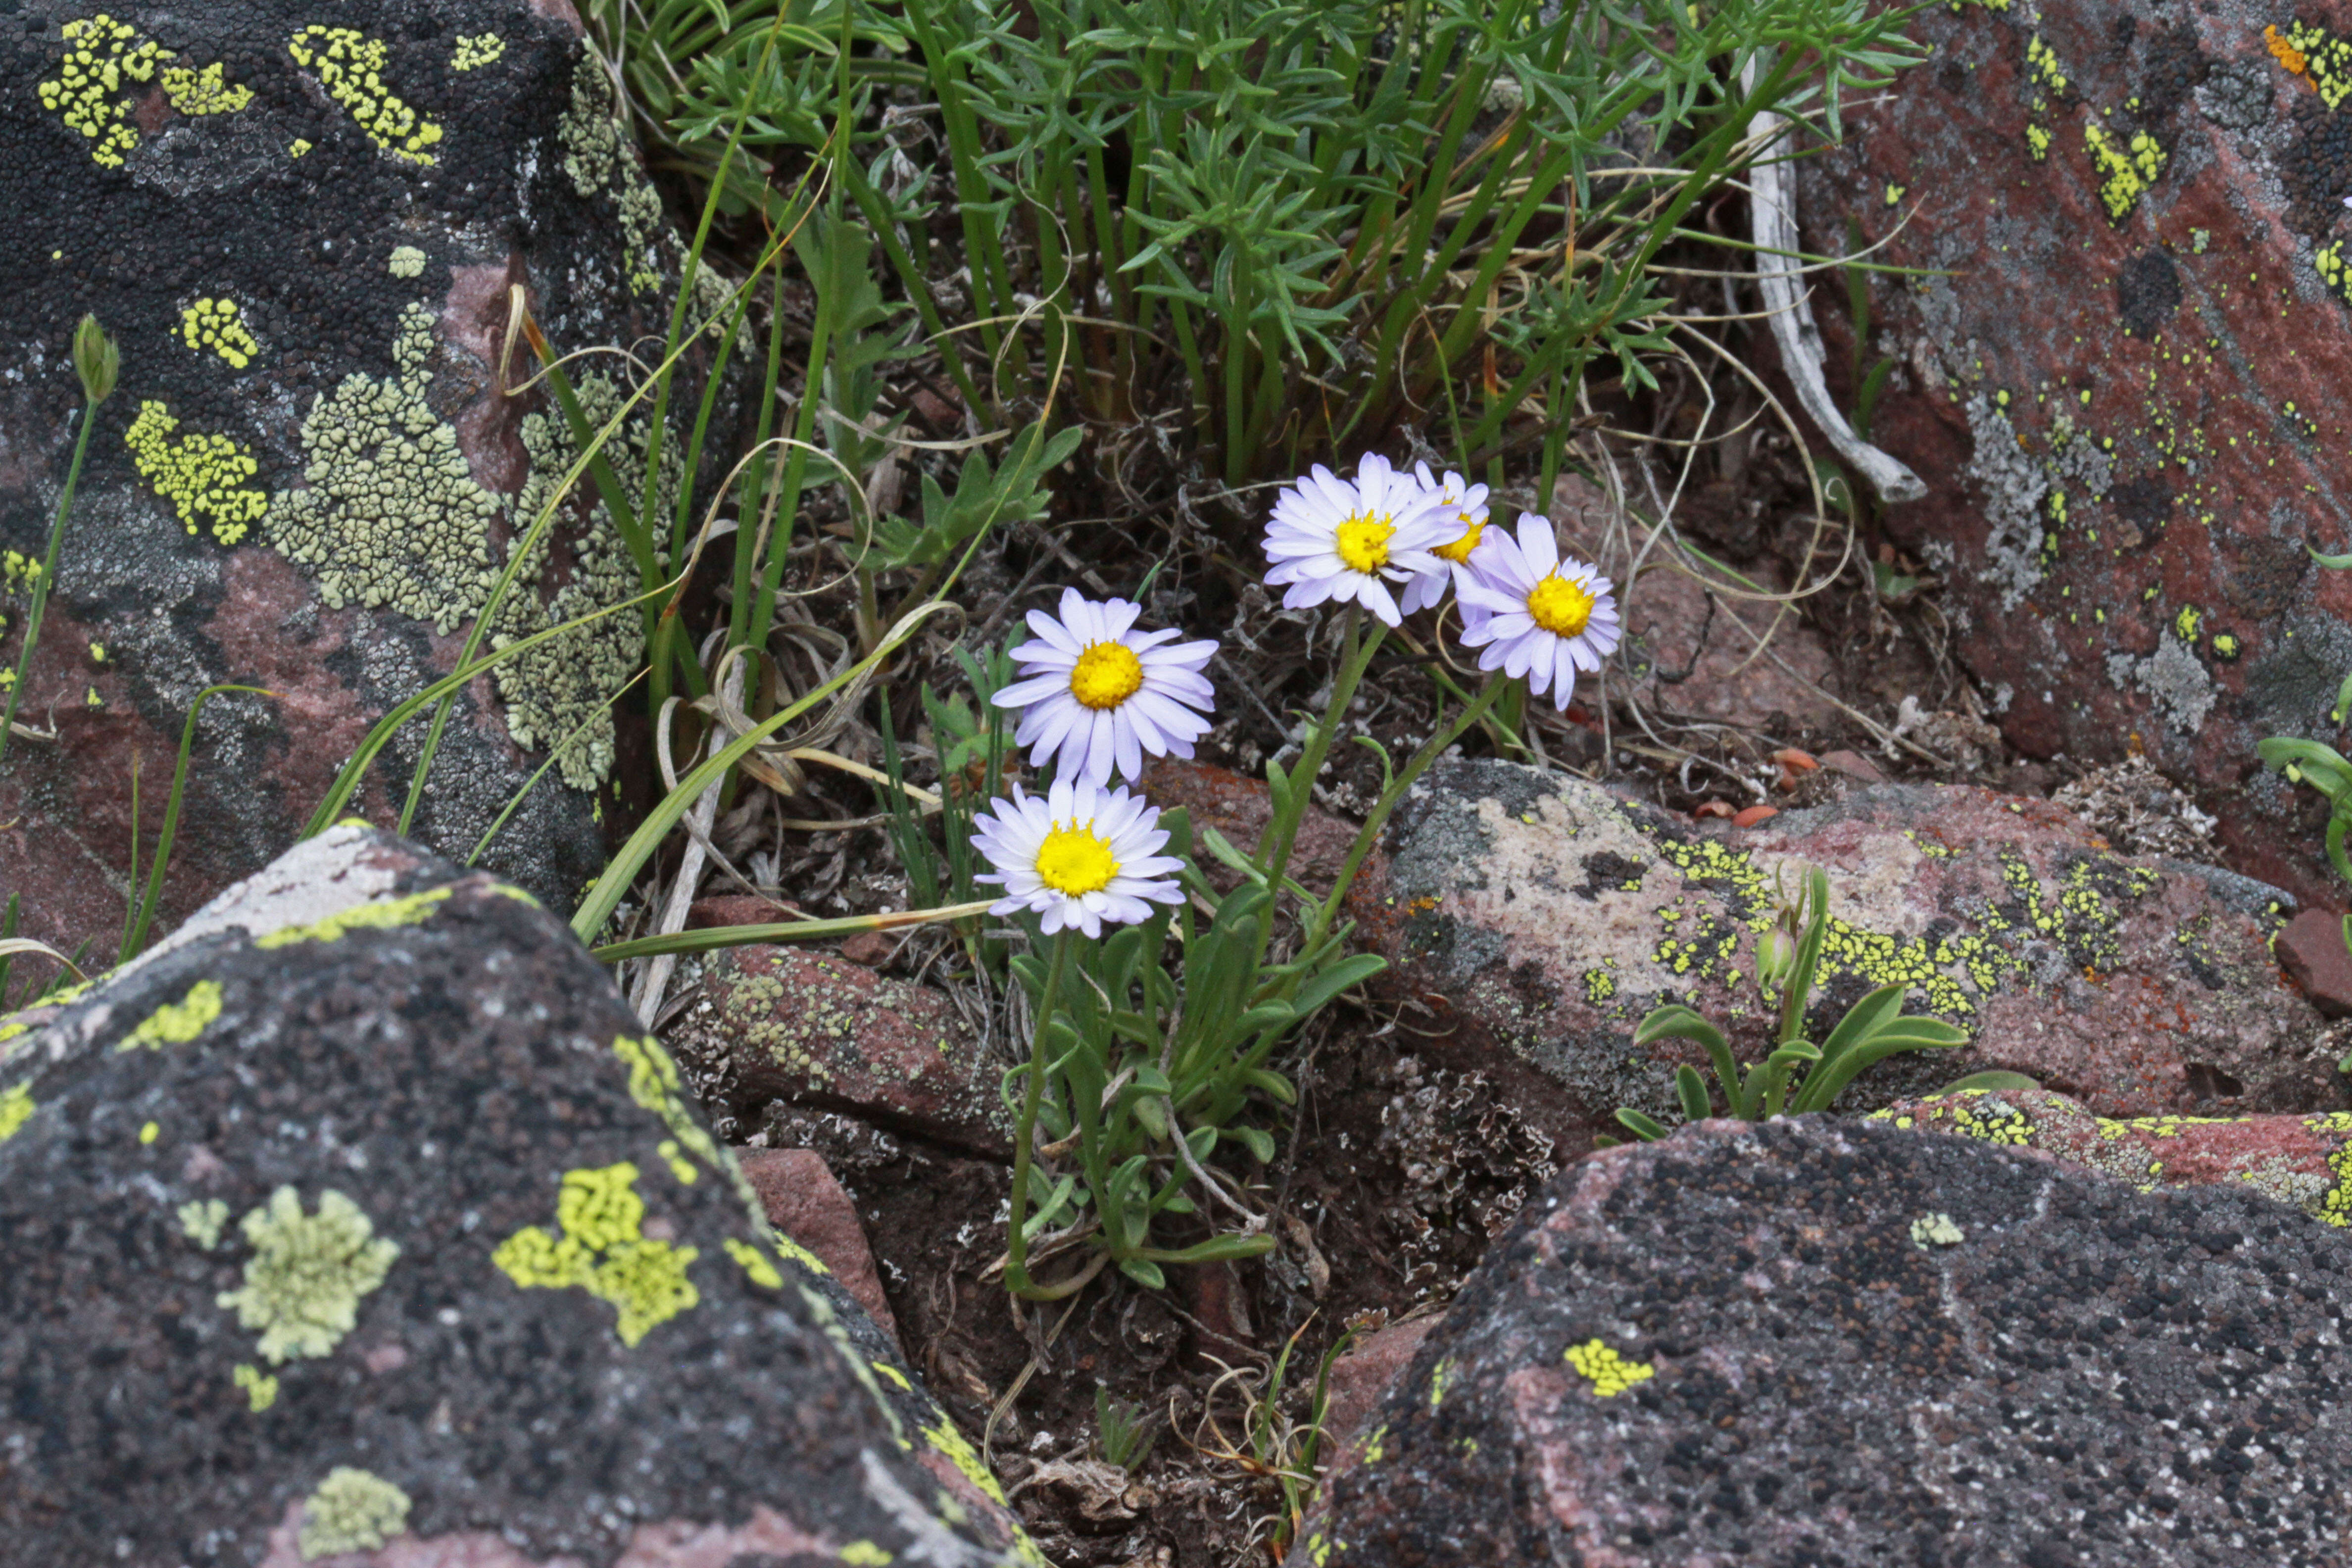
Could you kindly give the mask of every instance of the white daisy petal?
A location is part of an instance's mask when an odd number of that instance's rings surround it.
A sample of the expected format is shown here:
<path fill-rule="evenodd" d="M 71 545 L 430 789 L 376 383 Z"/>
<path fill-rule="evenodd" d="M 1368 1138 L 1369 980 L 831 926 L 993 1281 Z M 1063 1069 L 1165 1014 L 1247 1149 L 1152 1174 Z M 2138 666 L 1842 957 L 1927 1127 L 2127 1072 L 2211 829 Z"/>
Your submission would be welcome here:
<path fill-rule="evenodd" d="M 1011 799 L 999 799 L 973 819 L 973 838 L 993 868 L 974 879 L 1007 889 L 1007 898 L 992 906 L 992 913 L 1004 914 L 1025 909 L 1037 913 L 1045 934 L 1073 929 L 1097 937 L 1105 921 L 1131 924 L 1149 918 L 1151 903 L 1181 903 L 1182 889 L 1165 875 L 1180 869 L 1180 861 L 1155 853 L 1167 843 L 1167 832 L 1158 827 L 1159 811 L 1123 787 L 1106 789 L 1065 776 L 1056 780 L 1042 802 L 1015 786 Z"/>
<path fill-rule="evenodd" d="M 1214 692 L 1201 671 L 1221 646 L 1213 638 L 1171 644 L 1179 630 L 1135 630 L 1142 606 L 1128 600 L 1089 601 L 1075 588 L 1064 589 L 1056 616 L 1032 610 L 1026 618 L 1035 639 L 1013 650 L 1020 678 L 995 694 L 995 704 L 1023 710 L 1015 736 L 1034 767 L 1052 762 L 1058 778 L 1106 784 L 1117 773 L 1136 776 L 1146 755 L 1165 754 L 1181 739 L 1205 731 Z M 1134 724 L 1132 703 L 1148 693 L 1157 700 L 1149 731 Z M 1308 550 L 1328 551 L 1328 541 L 1307 540 Z M 1182 715 L 1184 724 L 1171 726 L 1174 715 Z"/>
<path fill-rule="evenodd" d="M 1514 535 L 1490 529 L 1454 581 L 1465 624 L 1459 640 L 1465 647 L 1482 648 L 1478 668 L 1528 679 L 1530 694 L 1548 694 L 1563 711 L 1571 700 L 1579 671 L 1597 672 L 1622 639 L 1622 626 L 1609 581 L 1590 563 L 1559 554 L 1550 522 L 1532 513 L 1522 513 Z"/>

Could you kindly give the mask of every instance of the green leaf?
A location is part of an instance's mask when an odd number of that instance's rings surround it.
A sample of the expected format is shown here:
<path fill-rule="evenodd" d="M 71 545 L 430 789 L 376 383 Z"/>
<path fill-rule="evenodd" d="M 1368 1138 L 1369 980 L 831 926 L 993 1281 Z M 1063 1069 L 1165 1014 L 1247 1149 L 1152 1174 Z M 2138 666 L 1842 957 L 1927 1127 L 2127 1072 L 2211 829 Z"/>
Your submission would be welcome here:
<path fill-rule="evenodd" d="M 1668 1130 L 1654 1119 L 1631 1108 L 1620 1108 L 1615 1114 L 1617 1121 L 1643 1142 L 1654 1142 L 1666 1137 Z"/>
<path fill-rule="evenodd" d="M 2042 1087 L 2036 1080 L 2027 1075 L 2003 1070 L 1986 1070 L 1964 1076 L 1950 1082 L 1933 1092 L 1937 1097 L 1975 1090 L 1998 1091 L 2036 1090 Z"/>
<path fill-rule="evenodd" d="M 1164 1289 L 1166 1284 L 1165 1276 L 1158 1264 L 1141 1257 L 1118 1259 L 1118 1267 L 1121 1272 L 1142 1286 L 1156 1290 Z"/>
<path fill-rule="evenodd" d="M 1265 1068 L 1253 1068 L 1244 1069 L 1241 1076 L 1242 1083 L 1256 1089 L 1285 1106 L 1297 1103 L 1297 1091 L 1290 1079 L 1281 1073 Z"/>
<path fill-rule="evenodd" d="M 1856 1002 L 1821 1046 L 1817 1059 L 1833 1062 L 1845 1051 L 1898 1016 L 1906 994 L 1906 987 L 1897 983 L 1875 989 Z"/>
<path fill-rule="evenodd" d="M 1251 1235 L 1225 1235 L 1180 1249 L 1145 1248 L 1144 1257 L 1162 1263 L 1185 1264 L 1233 1260 L 1262 1256 L 1273 1250 L 1276 1241 L 1270 1234 L 1258 1233 Z"/>
<path fill-rule="evenodd" d="M 1241 1141 L 1260 1163 L 1271 1164 L 1276 1157 L 1276 1144 L 1271 1135 L 1260 1129 L 1248 1126 L 1235 1126 L 1225 1129 L 1226 1134 Z"/>
<path fill-rule="evenodd" d="M 1711 1114 L 1712 1107 L 1704 1079 L 1696 1068 L 1686 1064 L 1677 1067 L 1675 1077 L 1676 1085 L 1685 1119 L 1694 1121 L 1706 1120 Z"/>
<path fill-rule="evenodd" d="M 1310 1017 L 1330 1001 L 1343 993 L 1377 976 L 1388 968 L 1387 961 L 1378 955 L 1366 953 L 1349 956 L 1333 964 L 1302 987 L 1296 999 L 1296 1010 L 1300 1018 Z"/>

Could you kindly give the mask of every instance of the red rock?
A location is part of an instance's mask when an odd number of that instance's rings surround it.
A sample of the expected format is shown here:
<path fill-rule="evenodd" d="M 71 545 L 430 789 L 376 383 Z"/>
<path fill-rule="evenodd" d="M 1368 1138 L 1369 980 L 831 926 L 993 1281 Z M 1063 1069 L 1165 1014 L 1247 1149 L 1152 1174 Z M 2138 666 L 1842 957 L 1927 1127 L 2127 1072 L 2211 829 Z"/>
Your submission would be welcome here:
<path fill-rule="evenodd" d="M 1010 1158 L 1009 1121 L 999 1094 L 999 1077 L 945 995 L 926 986 L 882 976 L 835 953 L 782 945 L 747 944 L 709 957 L 695 996 L 671 1029 L 671 1047 L 697 1072 L 707 1101 L 746 1118 L 772 1100 L 850 1114 L 898 1131 L 997 1158 Z"/>
<path fill-rule="evenodd" d="M 2321 1013 L 2335 1019 L 2352 1016 L 2352 952 L 2347 952 L 2343 916 L 2334 911 L 2315 910 L 2301 912 L 2278 933 L 2273 948 L 2284 969 Z"/>
<path fill-rule="evenodd" d="M 1850 750 L 1839 749 L 1823 753 L 1820 760 L 1822 768 L 1865 784 L 1881 784 L 1888 782 L 1883 771 L 1868 759 Z"/>
<path fill-rule="evenodd" d="M 1162 810 L 1181 806 L 1189 811 L 1196 840 L 1203 828 L 1214 828 L 1246 855 L 1255 853 L 1271 815 L 1265 783 L 1212 764 L 1164 757 L 1151 760 L 1138 785 L 1143 795 Z M 1345 862 L 1358 833 L 1358 825 L 1311 806 L 1301 822 L 1288 874 L 1308 888 L 1327 892 Z M 1196 854 L 1211 878 L 1223 887 L 1237 876 L 1213 860 L 1196 842 Z M 1380 856 L 1377 847 L 1366 861 L 1366 881 L 1378 879 Z"/>
<path fill-rule="evenodd" d="M 788 900 L 772 900 L 747 894 L 726 894 L 697 899 L 689 907 L 686 929 L 695 930 L 787 922 L 792 920 L 798 907 Z"/>
<path fill-rule="evenodd" d="M 839 945 L 840 954 L 852 962 L 871 968 L 877 968 L 887 963 L 894 953 L 902 936 L 895 936 L 877 931 L 866 931 L 855 934 L 842 941 Z"/>
<path fill-rule="evenodd" d="M 2220 1118 L 2167 1116 L 2117 1120 L 2097 1117 L 2074 1099 L 2044 1090 L 1974 1091 L 1899 1103 L 1873 1114 L 1898 1128 L 1947 1132 L 2008 1146 L 2032 1148 L 2142 1188 L 2242 1185 L 2337 1226 L 2352 1224 L 2352 1112 Z"/>
<path fill-rule="evenodd" d="M 771 1226 L 819 1259 L 894 1342 L 899 1333 L 855 1205 L 819 1153 L 808 1149 L 742 1149 L 736 1151 L 739 1164 L 759 1195 Z"/>
<path fill-rule="evenodd" d="M 1351 1461 L 1360 1450 L 1354 1443 L 1371 1412 L 1412 1361 L 1423 1342 L 1443 1319 L 1433 1316 L 1387 1325 L 1361 1341 L 1331 1363 L 1328 1377 L 1324 1450 L 1335 1462 L 1327 1468 L 1327 1476 L 1335 1472 L 1337 1459 L 1344 1454 Z"/>
<path fill-rule="evenodd" d="M 1774 1021 L 1754 982 L 1755 941 L 1806 866 L 1827 872 L 1832 916 L 1808 1025 L 1816 1042 L 1868 989 L 1903 983 L 1911 1012 L 1938 1015 L 1972 1037 L 1966 1048 L 1899 1057 L 1872 1067 L 1840 1100 L 1859 1110 L 1920 1095 L 1976 1070 L 2015 1070 L 2112 1117 L 2328 1110 L 2339 1103 L 2335 1046 L 2324 1019 L 2282 976 L 2267 945 L 2286 895 L 2226 872 L 2115 855 L 2063 809 L 1968 786 L 1882 785 L 1729 834 L 1613 796 L 1586 781 L 1495 762 L 1441 764 L 1406 803 L 1391 842 L 1386 896 L 1398 917 L 1382 939 L 1394 970 L 1380 983 L 1429 1011 L 1415 1048 L 1449 1068 L 1486 1073 L 1569 1155 L 1580 1151 L 1628 1105 L 1672 1124 L 1681 1117 L 1670 1079 L 1675 1063 L 1706 1064 L 1696 1045 L 1632 1046 L 1633 1029 L 1654 1007 L 1678 1000 L 1721 1025 L 1743 1061 L 1768 1050 Z"/>
<path fill-rule="evenodd" d="M 2261 15 L 2244 9 L 2060 0 L 2036 7 L 1930 6 L 1910 26 L 1935 55 L 1847 120 L 1847 142 L 1799 163 L 1808 248 L 1844 251 L 1851 222 L 1880 263 L 1936 273 L 1874 279 L 1871 362 L 1885 353 L 1898 363 L 1874 412 L 1873 438 L 1927 481 L 1928 499 L 1886 510 L 1890 534 L 1941 578 L 1957 653 L 1989 693 L 2009 742 L 2032 756 L 2111 763 L 2137 743 L 2217 813 L 2234 863 L 2310 900 L 2340 896 L 2324 865 L 2311 797 L 2251 768 L 2256 741 L 2272 734 L 2334 735 L 2326 715 L 2352 657 L 2352 575 L 2314 566 L 2305 545 L 2341 552 L 2352 466 L 2341 390 L 2352 378 L 2352 277 L 2341 269 L 2352 169 L 2340 162 L 2342 13 L 2276 14 L 2300 72 L 2271 47 Z M 1814 290 L 1833 382 L 1843 381 L 1852 348 L 1842 284 L 1825 275 Z"/>

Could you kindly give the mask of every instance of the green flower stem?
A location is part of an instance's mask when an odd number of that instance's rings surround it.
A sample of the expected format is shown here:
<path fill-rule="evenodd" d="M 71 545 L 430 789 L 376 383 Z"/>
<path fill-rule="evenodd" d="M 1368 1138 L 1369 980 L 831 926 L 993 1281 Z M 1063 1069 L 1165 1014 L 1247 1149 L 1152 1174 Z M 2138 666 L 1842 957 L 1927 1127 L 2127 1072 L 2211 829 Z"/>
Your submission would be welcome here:
<path fill-rule="evenodd" d="M 1346 895 L 1392 811 L 1415 782 L 1439 756 L 1494 706 L 1506 691 L 1520 689 L 1520 682 L 1500 676 L 1491 679 L 1446 727 L 1431 736 L 1384 791 L 1366 818 L 1329 893 L 1299 951 L 1312 953 L 1335 922 Z"/>
<path fill-rule="evenodd" d="M 1376 621 L 1372 636 L 1361 637 L 1361 607 L 1350 602 L 1343 624 L 1343 657 L 1325 713 L 1309 737 L 1297 765 L 1289 772 L 1290 785 L 1284 798 L 1276 802 L 1277 813 L 1260 848 L 1270 886 L 1278 888 L 1286 870 L 1305 812 L 1311 804 L 1313 784 L 1319 774 L 1339 725 L 1388 629 Z M 1260 951 L 1263 955 L 1265 938 L 1262 934 Z"/>
<path fill-rule="evenodd" d="M 9 689 L 5 714 L 0 714 L 0 760 L 5 760 L 15 725 L 16 715 L 27 681 L 51 584 L 55 578 L 65 522 L 84 461 L 98 406 L 96 399 L 85 404 L 81 426 L 58 502 L 43 563 L 35 583 L 14 680 Z"/>
<path fill-rule="evenodd" d="M 1029 1300 L 1050 1300 L 1067 1291 L 1036 1286 L 1026 1268 L 1027 1242 L 1024 1233 L 1035 1127 L 1047 1070 L 1048 1033 L 1074 942 L 1073 932 L 1066 928 L 1055 936 L 1045 980 L 1038 998 L 1023 1106 L 1016 1126 L 1009 1233 L 1004 1275 L 1009 1289 L 1016 1295 Z"/>

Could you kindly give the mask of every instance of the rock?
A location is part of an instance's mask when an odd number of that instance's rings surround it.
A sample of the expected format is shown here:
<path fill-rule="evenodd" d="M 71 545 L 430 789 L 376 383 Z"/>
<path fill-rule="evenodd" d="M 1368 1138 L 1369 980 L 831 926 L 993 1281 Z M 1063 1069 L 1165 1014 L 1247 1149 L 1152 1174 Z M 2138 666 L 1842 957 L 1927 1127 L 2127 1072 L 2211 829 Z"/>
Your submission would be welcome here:
<path fill-rule="evenodd" d="M 1219 889 L 1233 887 L 1240 876 L 1209 856 L 1202 841 L 1204 830 L 1214 829 L 1245 855 L 1255 855 L 1271 816 L 1269 791 L 1263 779 L 1247 777 L 1220 766 L 1160 756 L 1150 761 L 1137 786 L 1160 810 L 1187 809 L 1195 837 L 1195 856 Z M 1293 849 L 1289 875 L 1309 889 L 1326 894 L 1346 863 L 1360 826 L 1311 805 L 1303 818 Z M 1367 875 L 1377 876 L 1378 849 L 1367 860 Z"/>
<path fill-rule="evenodd" d="M 2126 1183 L 2142 1191 L 2228 1184 L 2247 1187 L 2338 1227 L 2352 1226 L 2352 1111 L 2339 1110 L 2311 1116 L 2266 1115 L 2231 1118 L 2163 1117 L 2118 1120 L 2096 1117 L 2074 1100 L 2044 1090 L 1966 1090 L 1883 1109 L 1872 1117 L 1900 1128 L 1952 1132 L 2004 1146 L 2036 1149 Z"/>
<path fill-rule="evenodd" d="M 2332 1018 L 2352 1017 L 2352 952 L 2347 951 L 2342 915 L 2331 910 L 2309 910 L 2298 914 L 2278 932 L 2274 947 L 2282 966 L 2321 1014 Z"/>
<path fill-rule="evenodd" d="M 11 1368 L 0 1498 L 14 1555 L 28 1562 L 293 1565 L 328 1556 L 341 1568 L 628 1563 L 652 1568 L 756 1561 L 1041 1563 L 996 1500 L 977 1458 L 820 1262 L 770 1231 L 740 1170 L 693 1110 L 672 1062 L 563 926 L 516 889 L 358 828 L 338 828 L 297 852 L 323 875 L 295 899 L 230 893 L 179 941 L 124 969 L 0 1051 L 0 1363 Z"/>
<path fill-rule="evenodd" d="M 870 1247 L 854 1204 L 819 1153 L 807 1149 L 750 1149 L 737 1158 L 772 1226 L 816 1256 L 895 1345 L 898 1341 L 898 1328 L 879 1279 Z"/>
<path fill-rule="evenodd" d="M 0 199 L 16 217 L 0 265 L 10 384 L 0 411 L 0 661 L 11 669 L 74 438 L 81 395 L 66 352 L 78 319 L 94 311 L 120 346 L 121 384 L 98 415 L 19 719 L 58 738 L 13 742 L 0 774 L 0 887 L 24 897 L 26 933 L 65 949 L 121 929 L 134 759 L 142 776 L 150 847 L 190 708 L 216 681 L 268 689 L 217 696 L 202 712 L 160 930 L 283 850 L 370 726 L 453 664 L 511 549 L 575 454 L 541 393 L 506 396 L 532 369 L 527 344 L 503 372 L 513 288 L 559 351 L 661 338 L 679 285 L 681 255 L 567 0 L 468 0 L 432 19 L 320 24 L 316 8 L 272 1 L 107 16 L 34 0 L 0 37 Z M 556 638 L 473 683 L 457 709 L 415 824 L 418 836 L 462 858 L 556 745 L 579 731 L 488 848 L 483 863 L 567 909 L 633 806 L 614 790 L 612 699 L 642 659 L 640 619 L 630 611 Z M 491 628 L 501 638 L 541 630 L 635 594 L 638 575 L 612 522 L 583 486 Z M 353 805 L 379 821 L 397 815 L 426 726 L 404 731 Z M 614 381 L 593 361 L 572 370 L 590 413 L 617 408 Z M 623 474 L 644 471 L 643 425 L 609 451 Z M 670 405 L 690 425 L 700 388 L 690 372 Z M 729 433 L 740 400 L 728 392 L 712 427 Z"/>
<path fill-rule="evenodd" d="M 1595 1156 L 1561 1175 L 1479 1268 L 1378 1411 L 1360 1463 L 1328 1486 L 1298 1530 L 1306 1562 L 1370 1568 L 1409 1563 L 1970 1564 L 2326 1564 L 2352 1552 L 2352 1435 L 2342 1423 L 2341 1302 L 2352 1285 L 2352 1238 L 2254 1194 L 2221 1188 L 2143 1194 L 2033 1153 L 1811 1116 L 1760 1127 L 1717 1121 Z"/>
<path fill-rule="evenodd" d="M 2343 22 L 2242 7 L 2068 2 L 2032 7 L 1934 7 L 1909 26 L 1934 55 L 1848 119 L 1843 146 L 1809 152 L 1797 166 L 1807 247 L 1840 254 L 1866 244 L 1875 264 L 1927 270 L 1871 279 L 1870 339 L 1861 363 L 1895 362 L 1872 418 L 1873 438 L 1927 481 L 1927 500 L 1886 510 L 1891 537 L 1940 577 L 1956 651 L 1992 699 L 2008 741 L 2031 755 L 2110 763 L 2139 747 L 2218 814 L 2231 862 L 2312 899 L 2330 889 L 2310 795 L 2252 766 L 2256 742 L 2273 733 L 2334 739 L 2326 713 L 2352 658 L 2352 578 L 2314 566 L 2305 545 L 2341 552 L 2351 476 L 2339 412 L 2352 368 L 2352 282 L 2341 196 L 2352 190 Z M 1853 324 L 1841 281 L 1825 274 L 1814 290 L 1834 389 L 1850 406 Z"/>
<path fill-rule="evenodd" d="M 1631 681 L 1648 705 L 1671 712 L 1754 730 L 1837 730 L 1847 722 L 1826 691 L 1837 684 L 1835 661 L 1819 633 L 1794 616 L 1775 619 L 1774 607 L 1714 592 L 1680 570 L 1647 570 L 1629 594 L 1626 585 L 1632 551 L 1643 547 L 1644 532 L 1611 527 L 1612 508 L 1603 491 L 1581 476 L 1565 475 L 1556 481 L 1551 511 L 1565 550 L 1595 563 L 1616 584 L 1622 597 L 1626 635 L 1610 679 Z M 1751 573 L 1770 593 L 1787 590 L 1770 563 L 1761 561 Z M 1769 630 L 1769 654 L 1757 658 L 1757 642 Z"/>
<path fill-rule="evenodd" d="M 1868 784 L 1877 784 L 1888 782 L 1885 773 L 1874 763 L 1854 752 L 1845 749 L 1837 749 L 1823 753 L 1820 759 L 1822 768 Z"/>
<path fill-rule="evenodd" d="M 1384 1395 L 1441 1320 L 1433 1316 L 1383 1326 L 1333 1361 L 1329 1368 L 1323 1449 L 1327 1456 L 1352 1452 L 1349 1447 Z"/>
<path fill-rule="evenodd" d="M 1679 1041 L 1636 1050 L 1632 1030 L 1651 1008 L 1679 998 L 1725 1026 L 1744 1061 L 1761 1056 L 1774 1023 L 1753 982 L 1754 939 L 1773 919 L 1776 873 L 1811 864 L 1828 872 L 1832 915 L 1810 1024 L 1816 1041 L 1869 989 L 1905 982 L 1913 1012 L 1932 1012 L 1970 1032 L 1970 1047 L 1892 1058 L 1869 1069 L 1840 1102 L 1859 1110 L 1927 1092 L 1966 1073 L 1998 1068 L 2027 1074 L 2109 1116 L 2326 1110 L 2342 1103 L 2323 1020 L 2281 977 L 2263 942 L 2289 901 L 2284 894 L 2214 868 L 2121 858 L 2047 802 L 2005 798 L 1971 786 L 1857 786 L 1843 800 L 1727 833 L 1616 798 L 1580 778 L 1486 761 L 1435 767 L 1400 811 L 1391 845 L 1381 939 L 1402 994 L 1432 1009 L 1418 1051 L 1493 1075 L 1572 1155 L 1625 1104 L 1669 1121 L 1678 1118 L 1671 1067 L 1705 1058 Z"/>
<path fill-rule="evenodd" d="M 726 1121 L 756 1121 L 761 1109 L 772 1100 L 847 1113 L 895 1131 L 1001 1159 L 1011 1158 L 1011 1120 L 1000 1094 L 1001 1065 L 984 1056 L 980 1043 L 944 994 L 925 985 L 884 976 L 834 953 L 781 945 L 751 944 L 724 950 L 708 960 L 695 996 L 671 1026 L 670 1042 L 693 1078 L 703 1102 Z"/>

